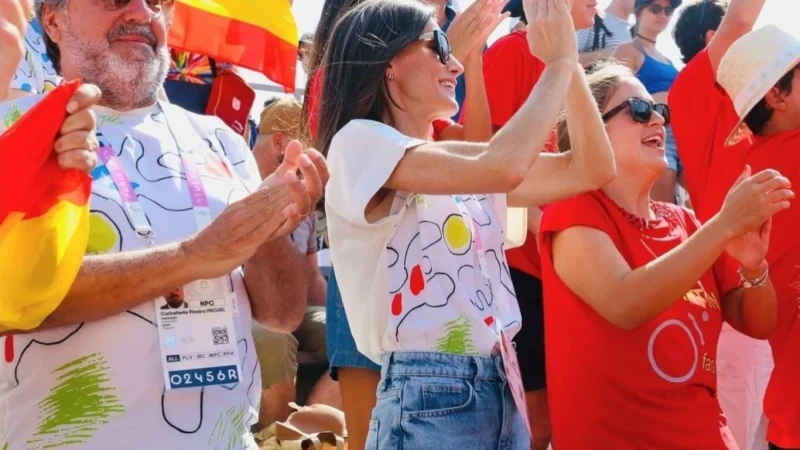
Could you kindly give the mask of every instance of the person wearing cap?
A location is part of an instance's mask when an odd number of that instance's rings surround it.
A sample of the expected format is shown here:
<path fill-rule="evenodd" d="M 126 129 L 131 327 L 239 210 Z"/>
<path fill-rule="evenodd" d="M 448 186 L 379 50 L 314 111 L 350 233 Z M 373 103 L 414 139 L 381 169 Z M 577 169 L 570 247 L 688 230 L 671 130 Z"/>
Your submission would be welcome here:
<path fill-rule="evenodd" d="M 720 210 L 728 187 L 734 183 L 745 164 L 745 158 L 751 147 L 749 139 L 724 149 L 724 140 L 739 120 L 729 98 L 716 82 L 716 69 L 722 56 L 734 41 L 751 30 L 766 0 L 731 0 L 730 5 L 724 0 L 702 0 L 687 5 L 676 20 L 673 35 L 686 66 L 678 76 L 669 94 L 669 100 L 673 113 L 673 129 L 683 167 L 684 181 L 695 213 L 701 222 L 705 222 Z M 773 367 L 773 360 L 768 341 L 753 339 L 724 324 L 721 332 L 717 356 L 718 378 L 718 396 L 733 436 L 743 449 L 765 449 L 767 421 L 763 413 L 763 399 Z M 781 244 L 773 240 L 773 247 Z"/>
<path fill-rule="evenodd" d="M 314 363 L 326 363 L 326 313 L 325 308 L 327 284 L 318 267 L 317 222 L 316 214 L 311 214 L 303 220 L 290 236 L 298 252 L 305 256 L 308 279 L 308 305 L 305 316 L 298 329 L 291 334 L 272 331 L 253 323 L 254 341 L 261 369 L 263 389 L 259 425 L 262 429 L 277 420 L 284 421 L 293 410 L 287 404 L 296 401 L 296 381 L 299 356 L 298 351 L 310 356 Z M 294 98 L 277 98 L 266 105 L 261 114 L 256 145 L 253 152 L 261 177 L 265 178 L 272 174 L 283 161 L 283 156 L 290 142 L 299 138 L 302 104 Z M 338 384 L 326 374 L 317 380 L 307 399 L 308 404 L 323 403 L 341 408 Z"/>
<path fill-rule="evenodd" d="M 634 10 L 634 0 L 612 0 L 602 16 L 599 14 L 595 16 L 594 26 L 577 31 L 577 36 L 580 54 L 579 59 L 582 65 L 587 68 L 600 59 L 610 56 L 619 45 L 630 42 L 632 38 L 630 33 L 631 25 L 628 21 Z"/>
<path fill-rule="evenodd" d="M 704 141 L 696 158 L 708 166 L 704 195 L 717 197 L 716 189 L 725 189 L 724 184 L 747 163 L 756 170 L 766 167 L 778 168 L 793 183 L 800 182 L 800 160 L 794 152 L 800 143 L 800 93 L 794 88 L 797 81 L 797 67 L 800 62 L 800 41 L 772 24 L 743 35 L 741 31 L 754 23 L 765 1 L 748 1 L 731 5 L 720 29 L 711 40 L 709 47 L 687 66 L 689 73 L 677 83 L 672 95 L 687 112 L 690 107 L 695 118 L 704 117 L 708 120 L 684 119 L 680 136 L 686 140 L 693 138 L 697 147 Z M 797 286 L 800 281 L 800 242 L 796 228 L 800 218 L 800 211 L 793 208 L 775 217 L 772 224 L 773 244 L 761 269 L 770 273 L 778 295 L 778 327 L 769 340 L 775 363 L 764 400 L 764 411 L 769 421 L 767 439 L 774 449 L 800 449 L 800 390 L 797 386 L 797 378 L 800 373 L 800 361 L 792 354 L 800 344 L 800 324 L 797 312 Z M 737 26 L 737 30 L 722 33 L 729 20 Z M 749 13 L 731 17 L 735 7 Z M 689 89 L 693 89 L 694 98 L 689 106 Z M 750 147 L 738 146 L 742 141 L 750 141 Z"/>
<path fill-rule="evenodd" d="M 517 297 L 524 325 L 514 339 L 519 360 L 532 435 L 531 450 L 543 450 L 548 448 L 550 441 L 550 427 L 546 387 L 541 267 L 536 236 L 542 212 L 539 208 L 528 208 L 528 236 L 523 246 L 506 252 L 512 281 Z M 530 53 L 526 30 L 513 32 L 497 40 L 483 55 L 483 63 L 486 93 L 488 97 L 492 127 L 495 132 L 505 125 L 527 100 L 545 69 L 545 64 Z M 592 0 L 574 0 L 570 13 L 575 29 L 591 27 L 596 11 L 596 2 Z M 511 16 L 527 22 L 522 0 L 511 0 L 505 8 Z M 556 151 L 556 136 L 554 132 L 543 150 L 551 152 Z M 469 110 L 469 100 L 465 106 Z"/>
<path fill-rule="evenodd" d="M 635 25 L 631 29 L 632 41 L 618 46 L 611 56 L 630 65 L 649 93 L 659 102 L 667 103 L 667 94 L 679 71 L 665 55 L 657 50 L 656 43 L 659 35 L 665 31 L 674 12 L 681 4 L 683 0 L 636 0 L 634 4 Z M 677 187 L 682 169 L 671 127 L 667 126 L 666 157 L 670 168 L 655 185 L 652 192 L 654 200 L 676 203 Z"/>

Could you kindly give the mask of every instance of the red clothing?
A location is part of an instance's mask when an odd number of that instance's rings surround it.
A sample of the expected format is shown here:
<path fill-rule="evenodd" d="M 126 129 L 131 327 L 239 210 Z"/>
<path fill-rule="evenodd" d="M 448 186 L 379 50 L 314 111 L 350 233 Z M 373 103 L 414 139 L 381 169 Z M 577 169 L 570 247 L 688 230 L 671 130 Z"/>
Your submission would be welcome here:
<path fill-rule="evenodd" d="M 702 51 L 680 72 L 669 93 L 669 104 L 672 112 L 671 123 L 681 161 L 683 165 L 686 184 L 697 217 L 704 223 L 719 211 L 730 188 L 744 169 L 744 159 L 750 146 L 748 140 L 727 149 L 724 144 L 728 136 L 739 121 L 731 100 L 722 88 L 716 82 L 707 51 Z"/>
<path fill-rule="evenodd" d="M 318 130 L 319 112 L 319 101 L 322 91 L 322 81 L 324 74 L 324 69 L 320 68 L 312 75 L 309 87 L 309 91 L 306 95 L 306 100 L 308 103 L 308 109 L 309 113 L 308 122 L 309 131 L 311 135 L 312 141 L 316 140 Z M 437 140 L 442 131 L 454 123 L 450 118 L 433 120 L 433 140 Z"/>
<path fill-rule="evenodd" d="M 723 148 L 724 142 L 738 120 L 730 99 L 716 83 L 707 53 L 702 52 L 684 68 L 670 91 L 669 102 L 673 112 L 673 129 L 684 166 L 689 193 L 702 219 L 708 219 L 720 208 L 727 192 L 746 164 L 750 164 L 754 173 L 769 168 L 777 169 L 792 182 L 793 186 L 800 185 L 800 131 L 786 132 L 759 139 L 752 145 L 746 142 L 730 148 Z M 779 317 L 777 329 L 770 340 L 775 366 L 766 392 L 764 410 L 769 420 L 767 437 L 770 442 L 785 448 L 800 448 L 800 388 L 797 381 L 800 376 L 800 359 L 796 355 L 800 342 L 800 322 L 798 318 L 798 289 L 800 285 L 800 235 L 797 231 L 797 225 L 800 221 L 800 207 L 794 205 L 788 210 L 780 213 L 774 217 L 770 248 L 767 257 L 779 304 Z"/>
<path fill-rule="evenodd" d="M 432 122 L 433 128 L 433 140 L 437 141 L 441 139 L 440 138 L 441 134 L 445 129 L 454 124 L 453 120 L 448 118 L 444 119 L 437 119 Z"/>
<path fill-rule="evenodd" d="M 497 40 L 484 54 L 483 59 L 485 83 L 490 109 L 492 123 L 495 129 L 504 126 L 526 101 L 545 68 L 545 64 L 530 53 L 525 31 L 516 31 Z M 541 266 L 537 242 L 534 233 L 529 233 L 525 244 L 518 248 L 507 251 L 506 255 L 510 266 L 537 278 L 541 278 Z M 557 151 L 555 131 L 546 145 L 545 151 Z"/>
<path fill-rule="evenodd" d="M 724 256 L 697 283 L 694 288 L 665 312 L 633 331 L 625 331 L 610 324 L 563 283 L 552 266 L 552 234 L 576 226 L 593 227 L 607 234 L 632 268 L 641 267 L 676 247 L 697 230 L 699 224 L 688 210 L 663 203 L 653 203 L 656 219 L 644 221 L 623 210 L 599 190 L 547 206 L 541 225 L 541 243 L 544 291 L 545 350 L 551 425 L 554 445 L 563 450 L 597 448 L 621 450 L 634 449 L 729 449 L 737 447 L 724 441 L 729 435 L 716 395 L 716 351 L 723 318 L 720 308 L 721 295 L 738 287 L 739 277 L 731 260 Z M 602 264 L 586 254 L 587 262 Z"/>
<path fill-rule="evenodd" d="M 312 74 L 308 92 L 306 92 L 305 97 L 308 107 L 308 128 L 313 142 L 316 140 L 318 129 L 319 99 L 321 95 L 322 83 L 321 83 L 324 73 L 324 69 L 320 68 Z"/>

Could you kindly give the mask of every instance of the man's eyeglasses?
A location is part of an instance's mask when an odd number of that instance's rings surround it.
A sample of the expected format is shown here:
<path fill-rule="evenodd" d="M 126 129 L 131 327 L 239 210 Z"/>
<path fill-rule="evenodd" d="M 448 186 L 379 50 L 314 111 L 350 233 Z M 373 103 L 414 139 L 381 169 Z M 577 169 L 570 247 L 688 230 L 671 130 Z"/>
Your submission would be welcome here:
<path fill-rule="evenodd" d="M 664 12 L 667 17 L 671 17 L 676 9 L 671 6 L 665 7 L 661 5 L 653 3 L 648 6 L 648 8 L 653 14 L 658 15 Z"/>
<path fill-rule="evenodd" d="M 432 48 L 437 54 L 441 63 L 446 64 L 448 63 L 451 55 L 451 49 L 448 38 L 444 32 L 440 30 L 435 30 L 430 32 L 424 33 L 420 36 L 418 40 L 432 40 Z"/>
<path fill-rule="evenodd" d="M 606 122 L 628 107 L 631 116 L 633 120 L 639 123 L 649 123 L 652 117 L 654 111 L 663 117 L 664 121 L 664 125 L 669 125 L 670 121 L 670 110 L 668 105 L 659 103 L 655 104 L 640 98 L 630 98 L 602 115 L 602 120 Z"/>
<path fill-rule="evenodd" d="M 116 10 L 121 9 L 127 6 L 130 2 L 130 0 L 95 0 L 96 3 L 102 7 L 109 10 Z M 164 8 L 168 8 L 173 6 L 175 0 L 147 0 L 147 3 L 150 8 L 155 11 L 160 10 Z"/>

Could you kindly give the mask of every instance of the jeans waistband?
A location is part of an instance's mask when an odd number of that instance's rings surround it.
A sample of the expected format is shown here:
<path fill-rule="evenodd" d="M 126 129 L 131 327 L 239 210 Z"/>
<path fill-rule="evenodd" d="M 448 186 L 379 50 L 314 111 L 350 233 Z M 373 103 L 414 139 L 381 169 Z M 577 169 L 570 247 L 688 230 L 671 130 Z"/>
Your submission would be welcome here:
<path fill-rule="evenodd" d="M 500 381 L 507 379 L 500 355 L 488 357 L 455 355 L 435 352 L 394 352 L 385 354 L 381 357 L 381 374 L 383 379 L 389 376 L 436 376 L 443 377 L 476 378 Z"/>

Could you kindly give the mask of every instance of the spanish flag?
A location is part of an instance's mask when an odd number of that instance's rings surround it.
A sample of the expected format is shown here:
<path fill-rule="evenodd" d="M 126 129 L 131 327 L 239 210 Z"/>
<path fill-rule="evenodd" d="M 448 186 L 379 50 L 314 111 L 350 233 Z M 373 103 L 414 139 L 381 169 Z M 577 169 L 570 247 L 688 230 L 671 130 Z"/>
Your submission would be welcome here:
<path fill-rule="evenodd" d="M 59 166 L 53 147 L 58 131 L 67 116 L 66 106 L 79 85 L 78 81 L 63 85 L 50 92 L 0 136 L 0 330 L 27 330 L 35 328 L 61 304 L 77 276 L 88 241 L 89 227 L 89 198 L 91 191 L 91 179 L 84 173 L 77 170 L 64 170 Z"/>
<path fill-rule="evenodd" d="M 288 92 L 293 92 L 295 87 L 295 76 L 298 53 L 298 32 L 289 0 L 176 0 L 168 43 L 174 49 L 203 54 L 220 61 L 261 72 L 271 80 L 285 87 Z"/>

